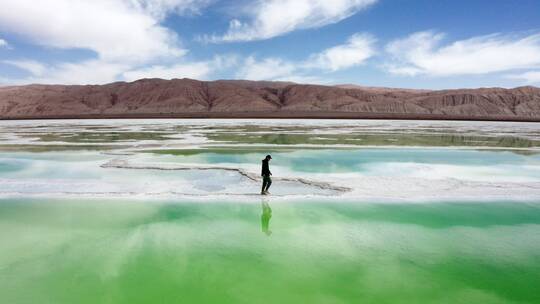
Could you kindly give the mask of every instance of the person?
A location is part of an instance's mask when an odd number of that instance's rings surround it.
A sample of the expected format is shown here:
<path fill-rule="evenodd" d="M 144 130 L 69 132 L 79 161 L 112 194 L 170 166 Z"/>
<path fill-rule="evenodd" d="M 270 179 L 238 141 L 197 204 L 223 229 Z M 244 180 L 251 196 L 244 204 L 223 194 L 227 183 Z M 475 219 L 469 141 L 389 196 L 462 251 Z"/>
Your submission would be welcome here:
<path fill-rule="evenodd" d="M 261 175 L 263 180 L 261 192 L 261 195 L 266 195 L 270 194 L 268 191 L 269 187 L 271 186 L 272 182 L 271 176 L 272 174 L 269 168 L 269 163 L 272 158 L 271 155 L 267 155 L 262 161 L 262 168 Z"/>

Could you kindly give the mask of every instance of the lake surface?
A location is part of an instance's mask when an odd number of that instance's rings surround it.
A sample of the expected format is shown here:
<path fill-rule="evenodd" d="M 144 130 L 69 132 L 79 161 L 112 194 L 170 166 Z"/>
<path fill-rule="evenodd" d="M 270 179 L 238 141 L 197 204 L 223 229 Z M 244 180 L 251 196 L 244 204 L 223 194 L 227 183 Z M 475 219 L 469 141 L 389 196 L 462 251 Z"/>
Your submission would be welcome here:
<path fill-rule="evenodd" d="M 0 303 L 457 303 L 540 303 L 540 156 L 540 125 L 523 123 L 348 120 L 65 120 L 61 121 L 0 121 Z M 260 161 L 267 154 L 272 154 L 273 183 L 270 196 L 260 197 Z"/>

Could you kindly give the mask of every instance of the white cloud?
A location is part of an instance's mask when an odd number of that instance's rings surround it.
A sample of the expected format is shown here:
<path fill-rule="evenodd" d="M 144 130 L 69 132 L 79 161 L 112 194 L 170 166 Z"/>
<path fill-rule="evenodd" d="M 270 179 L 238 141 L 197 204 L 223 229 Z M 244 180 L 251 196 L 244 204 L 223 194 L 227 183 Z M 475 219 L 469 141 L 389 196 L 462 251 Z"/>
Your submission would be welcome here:
<path fill-rule="evenodd" d="M 157 65 L 129 71 L 123 73 L 123 77 L 128 81 L 132 81 L 144 78 L 160 78 L 165 79 L 184 78 L 205 79 L 211 71 L 210 66 L 208 62 L 194 62 L 196 63 L 179 64 L 168 66 Z"/>
<path fill-rule="evenodd" d="M 216 0 L 131 0 L 132 4 L 142 11 L 149 13 L 159 19 L 163 19 L 171 12 L 181 15 L 200 14 L 202 9 L 212 4 Z"/>
<path fill-rule="evenodd" d="M 4 47 L 8 47 L 9 45 L 7 41 L 3 39 L 0 38 L 0 48 Z"/>
<path fill-rule="evenodd" d="M 310 56 L 305 60 L 297 62 L 289 61 L 279 58 L 266 58 L 258 61 L 253 55 L 246 59 L 237 75 L 238 78 L 253 80 L 276 80 L 300 82 L 319 83 L 323 82 L 320 78 L 309 75 L 315 70 L 326 72 L 334 72 L 360 65 L 375 54 L 375 40 L 371 35 L 358 33 L 351 36 L 346 43 L 329 48 Z"/>
<path fill-rule="evenodd" d="M 31 76 L 23 79 L 14 79 L 11 83 L 40 83 L 99 84 L 121 80 L 134 80 L 140 78 L 209 78 L 213 72 L 229 68 L 240 60 L 229 56 L 218 56 L 208 60 L 191 62 L 185 59 L 186 50 L 180 44 L 176 33 L 161 24 L 168 14 L 196 14 L 216 0 L 44 0 L 38 2 L 31 0 L 0 0 L 0 27 L 2 31 L 15 33 L 29 42 L 51 48 L 92 50 L 96 55 L 78 62 L 42 63 L 27 59 L 12 60 L 3 62 L 30 72 Z M 270 0 L 255 2 L 247 24 L 237 20 L 231 22 L 231 27 L 243 32 L 250 25 L 250 32 L 273 36 L 297 29 L 320 26 L 341 20 L 372 4 L 378 0 L 338 0 L 334 1 L 312 0 Z M 282 80 L 318 80 L 308 72 L 315 70 L 325 72 L 333 72 L 361 64 L 374 54 L 374 40 L 370 35 L 358 34 L 353 36 L 345 43 L 312 55 L 301 61 L 294 62 L 279 58 L 269 58 L 258 60 L 253 56 L 243 60 L 245 64 L 237 74 L 243 78 L 257 80 L 261 79 Z"/>
<path fill-rule="evenodd" d="M 95 51 L 100 59 L 120 61 L 142 61 L 162 56 L 181 56 L 185 51 L 178 46 L 178 40 L 177 35 L 159 24 L 159 20 L 153 13 L 157 8 L 148 11 L 141 8 L 141 1 L 111 0 L 42 0 L 38 2 L 31 0 L 0 0 L 0 26 L 3 31 L 16 33 L 28 38 L 34 43 L 51 47 L 67 49 L 81 48 Z"/>
<path fill-rule="evenodd" d="M 375 40 L 371 35 L 365 34 L 355 34 L 348 39 L 347 43 L 329 48 L 318 54 L 312 55 L 307 64 L 309 66 L 335 71 L 359 65 L 363 63 L 375 54 L 375 48 L 374 46 Z"/>
<path fill-rule="evenodd" d="M 166 79 L 181 78 L 210 79 L 213 73 L 240 66 L 235 75 L 238 78 L 253 80 L 273 80 L 312 83 L 324 83 L 325 81 L 318 76 L 314 76 L 312 72 L 333 72 L 362 64 L 375 53 L 374 38 L 366 34 L 354 34 L 343 44 L 334 46 L 312 55 L 301 61 L 292 61 L 279 58 L 265 58 L 258 60 L 254 55 L 242 60 L 237 55 L 230 55 L 216 56 L 210 60 L 198 61 L 189 61 L 182 58 L 175 60 L 168 60 L 168 64 L 135 64 L 128 62 L 94 59 L 71 63 L 63 63 L 55 65 L 46 65 L 31 60 L 5 61 L 4 62 L 32 72 L 32 77 L 11 81 L 11 83 L 90 84 L 99 84 L 122 80 L 131 81 L 142 78 L 161 78 Z"/>
<path fill-rule="evenodd" d="M 409 75 L 425 74 L 435 76 L 444 76 L 474 74 L 483 74 L 520 69 L 527 69 L 540 66 L 540 33 L 524 37 L 519 37 L 496 34 L 471 38 L 454 42 L 450 44 L 441 46 L 444 34 L 428 31 L 415 33 L 403 39 L 396 40 L 388 44 L 386 48 L 387 52 L 393 56 L 392 61 L 388 62 L 385 67 L 390 73 Z"/>
<path fill-rule="evenodd" d="M 38 2 L 31 0 L 0 0 L 0 27 L 2 31 L 16 33 L 33 43 L 47 47 L 66 49 L 87 49 L 95 52 L 95 58 L 83 60 L 79 62 L 67 62 L 45 66 L 41 63 L 29 60 L 22 60 L 3 62 L 29 71 L 33 75 L 25 79 L 14 79 L 12 83 L 53 83 L 82 84 L 105 83 L 119 80 L 123 73 L 161 60 L 178 61 L 187 51 L 180 46 L 179 37 L 172 31 L 160 24 L 168 14 L 195 14 L 214 0 L 42 0 Z"/>
<path fill-rule="evenodd" d="M 315 76 L 307 75 L 300 75 L 292 74 L 294 75 L 285 76 L 274 79 L 275 81 L 292 82 L 302 84 L 328 84 L 332 82 L 328 79 Z"/>
<path fill-rule="evenodd" d="M 267 58 L 261 61 L 257 61 L 254 57 L 251 56 L 246 59 L 237 75 L 239 78 L 251 80 L 274 80 L 290 76 L 297 70 L 297 66 L 291 62 L 287 62 L 281 59 L 277 58 Z"/>
<path fill-rule="evenodd" d="M 183 78 L 204 79 L 208 79 L 211 73 L 217 71 L 229 68 L 237 63 L 237 57 L 233 55 L 227 56 L 215 56 L 212 60 L 193 62 L 182 62 L 171 65 L 155 65 L 131 70 L 123 73 L 123 78 L 128 81 L 132 81 L 143 78 L 159 78 L 166 79 Z"/>
<path fill-rule="evenodd" d="M 21 60 L 19 61 L 3 61 L 3 63 L 15 65 L 32 72 L 31 76 L 25 78 L 8 80 L 4 78 L 1 82 L 7 84 L 27 84 L 31 83 L 52 84 L 104 84 L 122 80 L 131 81 L 143 78 L 161 78 L 165 79 L 184 78 L 206 79 L 214 72 L 229 68 L 233 66 L 237 63 L 237 57 L 233 55 L 226 56 L 215 56 L 212 60 L 195 62 L 183 61 L 169 65 L 163 65 L 141 66 L 136 67 L 128 63 L 115 63 L 97 59 L 93 59 L 74 63 L 63 63 L 55 65 L 44 65 L 38 62 Z"/>
<path fill-rule="evenodd" d="M 244 21 L 237 19 L 231 20 L 228 31 L 224 35 L 205 37 L 207 41 L 216 42 L 247 41 L 267 39 L 285 34 L 298 29 L 302 29 L 315 28 L 338 22 L 377 2 L 376 0 L 268 0 L 266 1 L 256 1 L 248 12 L 248 20 Z"/>
<path fill-rule="evenodd" d="M 226 56 L 215 56 L 212 60 L 193 62 L 182 62 L 171 65 L 155 65 L 131 70 L 123 73 L 123 78 L 128 81 L 132 81 L 144 78 L 157 78 L 168 79 L 181 78 L 204 79 L 208 79 L 213 71 L 214 72 L 229 68 L 237 64 L 238 60 L 236 56 L 232 55 Z"/>
<path fill-rule="evenodd" d="M 540 84 L 540 71 L 530 71 L 520 74 L 516 74 L 507 76 L 507 78 L 514 79 L 524 80 L 526 83 L 531 84 Z"/>
<path fill-rule="evenodd" d="M 249 80 L 286 81 L 301 83 L 325 83 L 322 79 L 305 73 L 306 71 L 302 70 L 302 65 L 300 62 L 299 64 L 278 58 L 266 58 L 258 61 L 254 56 L 250 56 L 242 63 L 242 67 L 236 75 L 237 78 Z"/>
<path fill-rule="evenodd" d="M 12 83 L 21 84 L 35 83 L 46 84 L 103 84 L 113 82 L 118 80 L 118 75 L 130 67 L 129 65 L 124 63 L 116 63 L 104 61 L 97 59 L 93 59 L 75 63 L 63 63 L 52 66 L 49 66 L 38 75 L 12 81 Z"/>
<path fill-rule="evenodd" d="M 37 76 L 41 76 L 44 72 L 46 69 L 45 65 L 44 65 L 39 62 L 32 60 L 3 60 L 2 63 L 11 65 L 23 70 L 30 72 L 32 75 Z"/>

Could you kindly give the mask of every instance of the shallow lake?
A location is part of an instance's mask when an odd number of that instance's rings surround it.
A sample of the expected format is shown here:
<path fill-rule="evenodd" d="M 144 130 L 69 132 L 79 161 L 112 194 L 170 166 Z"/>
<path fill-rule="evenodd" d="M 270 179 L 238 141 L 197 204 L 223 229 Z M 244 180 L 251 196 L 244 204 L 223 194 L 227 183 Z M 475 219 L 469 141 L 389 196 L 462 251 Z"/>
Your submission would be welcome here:
<path fill-rule="evenodd" d="M 540 303 L 540 159 L 540 126 L 531 123 L 458 122 L 362 120 L 66 120 L 58 121 L 0 121 L 0 303 L 390 303 Z M 267 154 L 272 154 L 271 168 L 274 182 L 268 196 L 260 196 L 260 161 Z"/>

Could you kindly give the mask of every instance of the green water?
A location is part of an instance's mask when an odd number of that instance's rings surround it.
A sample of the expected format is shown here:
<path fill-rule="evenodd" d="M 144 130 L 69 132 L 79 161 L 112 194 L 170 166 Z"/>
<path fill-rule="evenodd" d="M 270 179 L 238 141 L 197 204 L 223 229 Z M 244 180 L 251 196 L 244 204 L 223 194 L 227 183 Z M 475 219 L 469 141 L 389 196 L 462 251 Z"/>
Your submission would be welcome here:
<path fill-rule="evenodd" d="M 540 129 L 537 124 L 522 123 L 334 120 L 63 120 L 59 121 L 0 121 L 0 304 L 143 303 L 459 303 L 469 304 L 540 303 Z M 271 153 L 274 178 L 270 197 L 259 198 L 260 182 L 234 171 L 240 169 L 258 178 L 262 156 Z M 320 187 L 327 184 L 349 190 L 338 191 Z M 320 182 L 318 186 L 301 180 Z"/>
<path fill-rule="evenodd" d="M 383 204 L 326 201 L 287 201 L 254 199 L 248 202 L 220 201 L 137 201 L 84 199 L 60 200 L 2 199 L 0 203 L 0 303 L 540 303 L 540 204 L 503 202 L 479 203 Z"/>
<path fill-rule="evenodd" d="M 249 144 L 273 144 L 280 145 L 303 144 L 341 144 L 365 146 L 378 146 L 382 145 L 405 146 L 472 146 L 477 147 L 481 146 L 498 147 L 517 147 L 526 148 L 539 146 L 540 142 L 526 139 L 507 136 L 503 137 L 468 136 L 449 134 L 441 134 L 433 135 L 388 133 L 372 134 L 369 135 L 352 133 L 348 134 L 277 134 L 269 132 L 265 134 L 249 135 L 242 132 L 237 133 L 221 133 L 208 135 L 208 138 L 220 142 L 229 142 Z"/>
<path fill-rule="evenodd" d="M 44 142 L 54 142 L 77 143 L 105 143 L 129 141 L 150 140 L 160 140 L 167 139 L 166 135 L 172 135 L 172 133 L 148 132 L 102 132 L 98 133 L 88 132 L 63 132 L 49 133 L 33 132 L 31 133 L 26 133 L 20 137 L 25 138 L 38 138 L 39 141 Z"/>

